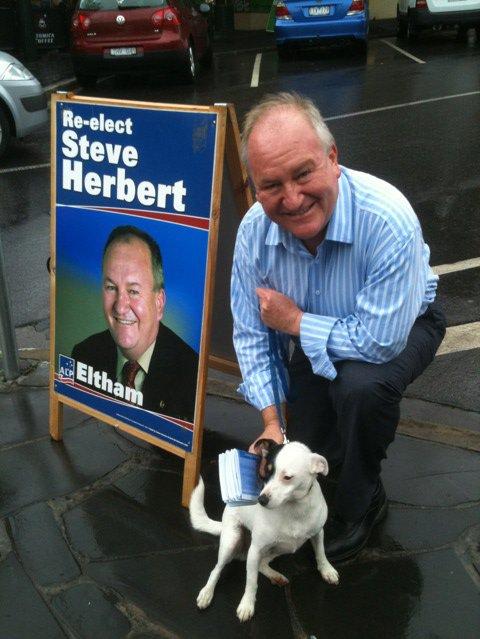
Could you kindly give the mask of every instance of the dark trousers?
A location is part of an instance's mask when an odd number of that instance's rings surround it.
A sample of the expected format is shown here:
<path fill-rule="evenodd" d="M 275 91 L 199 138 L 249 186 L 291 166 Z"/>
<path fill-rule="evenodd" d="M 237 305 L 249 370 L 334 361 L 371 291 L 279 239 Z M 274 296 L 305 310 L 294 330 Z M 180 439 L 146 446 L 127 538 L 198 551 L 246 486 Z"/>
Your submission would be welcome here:
<path fill-rule="evenodd" d="M 367 510 L 378 482 L 381 469 L 381 462 L 386 456 L 386 450 L 394 438 L 400 415 L 399 404 L 406 387 L 421 374 L 432 360 L 445 334 L 445 317 L 436 305 L 432 303 L 423 315 L 416 320 L 412 328 L 404 351 L 392 361 L 382 364 L 374 364 L 350 360 L 336 362 L 337 377 L 331 381 L 314 374 L 309 361 L 299 346 L 295 348 L 289 366 L 292 400 L 287 406 L 289 439 L 302 441 L 314 451 L 325 456 L 331 467 L 341 464 L 335 499 L 336 514 L 348 521 L 358 520 Z"/>

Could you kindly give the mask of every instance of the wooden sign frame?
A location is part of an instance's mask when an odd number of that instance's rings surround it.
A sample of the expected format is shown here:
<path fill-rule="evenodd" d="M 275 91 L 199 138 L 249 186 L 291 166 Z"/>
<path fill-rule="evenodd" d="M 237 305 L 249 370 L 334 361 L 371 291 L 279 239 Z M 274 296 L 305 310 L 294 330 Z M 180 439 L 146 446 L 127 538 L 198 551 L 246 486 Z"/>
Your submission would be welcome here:
<path fill-rule="evenodd" d="M 188 506 L 190 495 L 198 480 L 201 457 L 207 374 L 207 365 L 229 372 L 238 372 L 237 364 L 215 356 L 209 356 L 209 347 L 212 319 L 212 303 L 215 280 L 219 220 L 222 200 L 222 182 L 225 163 L 228 168 L 228 175 L 238 214 L 240 218 L 253 203 L 246 172 L 240 157 L 240 136 L 234 107 L 230 104 L 216 104 L 212 106 L 197 106 L 130 101 L 86 97 L 60 91 L 52 97 L 51 140 L 51 290 L 50 309 L 51 324 L 50 333 L 50 404 L 49 427 L 52 439 L 59 442 L 63 437 L 63 406 L 68 405 L 103 422 L 159 447 L 184 459 L 182 495 L 182 506 Z M 56 252 L 57 230 L 56 208 L 57 204 L 57 109 L 60 102 L 105 107 L 129 107 L 163 111 L 208 114 L 216 114 L 216 132 L 210 218 L 203 313 L 195 404 L 195 414 L 191 452 L 130 425 L 56 391 L 55 387 L 56 373 L 56 300 L 57 284 L 56 280 L 57 258 Z"/>

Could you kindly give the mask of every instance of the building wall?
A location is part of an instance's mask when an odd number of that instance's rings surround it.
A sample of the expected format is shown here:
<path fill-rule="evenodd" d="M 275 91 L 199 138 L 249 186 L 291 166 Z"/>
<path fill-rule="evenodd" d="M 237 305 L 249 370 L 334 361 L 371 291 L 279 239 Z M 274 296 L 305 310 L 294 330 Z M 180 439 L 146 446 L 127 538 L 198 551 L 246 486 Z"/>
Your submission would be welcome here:
<path fill-rule="evenodd" d="M 370 19 L 384 19 L 395 18 L 396 14 L 397 0 L 371 0 L 370 5 Z"/>

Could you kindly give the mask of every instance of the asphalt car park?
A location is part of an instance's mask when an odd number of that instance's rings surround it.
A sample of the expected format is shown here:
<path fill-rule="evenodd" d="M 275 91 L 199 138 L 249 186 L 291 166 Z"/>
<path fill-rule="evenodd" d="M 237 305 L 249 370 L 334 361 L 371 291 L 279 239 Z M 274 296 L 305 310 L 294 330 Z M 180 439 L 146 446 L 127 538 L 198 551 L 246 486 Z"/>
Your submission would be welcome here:
<path fill-rule="evenodd" d="M 211 69 L 203 69 L 195 86 L 181 85 L 164 75 L 122 79 L 106 76 L 94 88 L 74 90 L 93 96 L 187 104 L 234 103 L 239 119 L 262 94 L 282 90 L 295 90 L 309 95 L 319 106 L 336 137 L 342 164 L 378 175 L 398 186 L 409 198 L 418 215 L 431 250 L 431 262 L 440 272 L 439 298 L 447 310 L 449 331 L 442 355 L 409 392 L 423 401 L 435 401 L 470 412 L 480 410 L 480 401 L 477 390 L 480 355 L 480 181 L 478 175 L 480 140 L 478 121 L 480 94 L 478 79 L 480 48 L 474 32 L 458 43 L 455 32 L 423 32 L 415 42 L 404 42 L 387 32 L 370 40 L 367 57 L 363 56 L 353 47 L 338 45 L 309 48 L 295 52 L 285 61 L 278 58 L 273 35 L 262 33 L 234 37 L 231 43 L 217 42 Z M 49 132 L 47 126 L 35 138 L 14 144 L 0 171 L 3 194 L 0 215 L 16 324 L 36 327 L 41 339 L 48 325 L 48 278 L 44 265 L 49 253 Z M 67 61 L 63 85 L 72 88 L 73 75 Z M 25 300 L 25 289 L 37 292 Z"/>

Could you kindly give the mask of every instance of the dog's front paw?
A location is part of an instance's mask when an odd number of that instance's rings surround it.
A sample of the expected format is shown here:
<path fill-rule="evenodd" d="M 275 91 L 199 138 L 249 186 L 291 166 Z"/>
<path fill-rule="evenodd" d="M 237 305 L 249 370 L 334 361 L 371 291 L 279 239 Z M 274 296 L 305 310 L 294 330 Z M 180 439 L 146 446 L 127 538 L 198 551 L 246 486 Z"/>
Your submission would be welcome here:
<path fill-rule="evenodd" d="M 196 601 L 198 608 L 202 609 L 207 608 L 210 604 L 212 600 L 214 591 L 213 589 L 206 585 L 202 589 L 199 593 Z"/>
<path fill-rule="evenodd" d="M 237 616 L 240 621 L 244 622 L 248 620 L 253 616 L 254 612 L 255 604 L 255 600 L 250 598 L 246 595 L 244 595 L 237 609 Z"/>
<path fill-rule="evenodd" d="M 337 571 L 331 564 L 327 562 L 324 566 L 320 567 L 319 566 L 319 570 L 323 579 L 328 583 L 336 586 L 339 582 L 339 575 Z"/>

